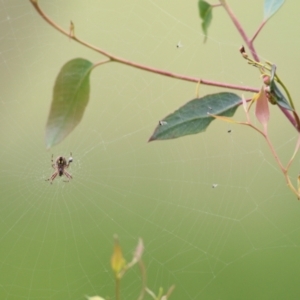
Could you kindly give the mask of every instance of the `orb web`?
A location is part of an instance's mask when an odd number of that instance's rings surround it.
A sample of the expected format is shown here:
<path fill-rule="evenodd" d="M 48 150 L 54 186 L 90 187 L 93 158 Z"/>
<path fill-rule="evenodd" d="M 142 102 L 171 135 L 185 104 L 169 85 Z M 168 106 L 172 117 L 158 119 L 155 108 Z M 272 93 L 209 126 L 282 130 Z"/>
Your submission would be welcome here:
<path fill-rule="evenodd" d="M 94 70 L 91 76 L 91 97 L 82 121 L 66 140 L 49 150 L 45 151 L 44 130 L 50 105 L 52 89 L 55 77 L 64 63 L 75 57 L 84 57 L 94 62 L 104 58 L 62 36 L 43 21 L 28 2 L 1 1 L 1 37 L 0 56 L 2 92 L 0 96 L 1 110 L 1 153 L 0 268 L 1 272 L 0 291 L 1 299 L 84 299 L 85 295 L 99 295 L 114 298 L 114 279 L 110 266 L 114 233 L 118 234 L 125 257 L 129 261 L 140 236 L 145 244 L 144 260 L 147 270 L 147 286 L 157 294 L 160 287 L 167 288 L 175 283 L 174 298 L 197 299 L 260 299 L 283 294 L 286 286 L 292 298 L 299 290 L 295 278 L 299 275 L 294 263 L 299 249 L 299 205 L 285 183 L 282 175 L 263 139 L 250 129 L 215 120 L 205 133 L 165 142 L 147 142 L 158 122 L 198 94 L 217 93 L 220 89 L 201 85 L 197 91 L 195 84 L 164 77 L 110 62 Z M 90 0 L 86 2 L 74 1 L 68 3 L 39 1 L 41 6 L 61 27 L 68 28 L 70 19 L 75 23 L 75 35 L 121 57 L 148 65 L 178 73 L 237 84 L 260 86 L 259 75 L 242 60 L 238 51 L 241 41 L 237 35 L 227 35 L 231 29 L 230 20 L 217 9 L 206 45 L 200 26 L 196 3 L 176 3 L 169 1 L 105 1 L 100 3 Z M 287 161 L 293 150 L 297 137 L 280 113 L 273 106 L 270 130 L 278 154 Z M 71 151 L 74 159 L 68 170 L 73 178 L 68 182 L 58 176 L 51 185 L 47 180 L 53 172 L 51 155 L 69 157 Z M 123 299 L 137 298 L 141 285 L 139 269 L 134 267 L 124 278 L 121 291 Z M 240 108 L 233 118 L 245 121 L 244 112 Z M 237 13 L 243 11 L 236 0 L 231 2 Z M 285 40 L 275 42 L 293 46 L 295 41 Z M 298 170 L 295 165 L 290 172 L 296 178 Z M 278 31 L 285 37 L 287 29 L 283 28 Z M 273 58 L 281 51 L 275 48 Z M 284 76 L 292 81 L 292 73 Z M 266 49 L 262 56 L 268 57 Z"/>

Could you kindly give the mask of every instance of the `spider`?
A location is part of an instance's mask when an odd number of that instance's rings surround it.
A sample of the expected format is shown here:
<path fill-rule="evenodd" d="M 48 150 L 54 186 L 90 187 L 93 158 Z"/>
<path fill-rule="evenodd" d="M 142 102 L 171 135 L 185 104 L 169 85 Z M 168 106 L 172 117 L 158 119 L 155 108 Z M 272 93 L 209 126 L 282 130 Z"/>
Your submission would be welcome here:
<path fill-rule="evenodd" d="M 51 185 L 57 176 L 57 175 L 61 176 L 65 175 L 66 176 L 68 180 L 65 182 L 69 182 L 70 179 L 72 179 L 71 173 L 70 175 L 67 171 L 67 170 L 70 164 L 73 161 L 72 154 L 71 152 L 68 161 L 65 157 L 61 156 L 58 156 L 55 161 L 55 163 L 53 163 L 53 155 L 52 153 L 51 163 L 52 161 L 52 166 L 55 170 L 51 176 L 50 178 L 46 179 L 46 181 L 50 181 Z"/>

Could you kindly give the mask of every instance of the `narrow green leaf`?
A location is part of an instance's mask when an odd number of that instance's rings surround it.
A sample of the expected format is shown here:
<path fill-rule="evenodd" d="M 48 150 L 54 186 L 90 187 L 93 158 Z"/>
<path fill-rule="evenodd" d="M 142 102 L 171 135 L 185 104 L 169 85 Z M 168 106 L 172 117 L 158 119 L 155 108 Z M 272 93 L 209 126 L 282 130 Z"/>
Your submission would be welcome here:
<path fill-rule="evenodd" d="M 199 14 L 199 15 L 202 20 L 202 29 L 205 36 L 204 42 L 206 41 L 207 35 L 207 31 L 212 19 L 212 7 L 210 4 L 203 0 L 199 0 L 198 4 Z"/>
<path fill-rule="evenodd" d="M 49 148 L 63 140 L 79 123 L 82 118 L 85 109 L 88 102 L 90 89 L 89 78 L 93 65 L 90 61 L 81 58 L 77 58 L 68 62 L 63 66 L 56 79 L 53 91 L 53 97 L 50 111 L 46 127 L 46 146 Z"/>
<path fill-rule="evenodd" d="M 275 83 L 275 81 L 273 81 L 270 86 L 271 90 L 270 93 L 272 98 L 275 103 L 281 107 L 291 111 L 295 111 L 294 110 L 289 103 L 289 102 L 282 93 L 281 91 Z M 272 103 L 272 100 L 271 101 Z"/>
<path fill-rule="evenodd" d="M 172 139 L 205 131 L 211 122 L 215 119 L 212 115 L 217 115 L 229 117 L 233 116 L 238 106 L 242 103 L 242 99 L 237 95 L 233 93 L 224 92 L 215 94 L 207 95 L 201 98 L 197 98 L 190 101 L 173 113 L 169 115 L 161 121 L 159 123 L 149 141 Z"/>
<path fill-rule="evenodd" d="M 272 66 L 270 80 L 270 96 L 269 100 L 273 105 L 276 104 L 283 108 L 288 109 L 286 110 L 294 111 L 289 102 L 282 93 L 281 91 L 276 84 L 275 81 L 276 65 L 273 64 Z"/>
<path fill-rule="evenodd" d="M 284 2 L 284 0 L 265 0 L 264 3 L 264 21 L 266 21 L 274 15 L 279 9 L 283 4 Z"/>

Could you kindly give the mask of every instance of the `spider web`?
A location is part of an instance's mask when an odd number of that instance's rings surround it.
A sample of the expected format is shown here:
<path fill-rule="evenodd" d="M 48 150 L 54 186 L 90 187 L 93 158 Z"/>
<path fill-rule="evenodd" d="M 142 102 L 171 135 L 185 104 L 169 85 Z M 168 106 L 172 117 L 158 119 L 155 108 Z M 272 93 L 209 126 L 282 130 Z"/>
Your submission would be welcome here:
<path fill-rule="evenodd" d="M 44 133 L 54 80 L 62 65 L 72 58 L 83 57 L 93 62 L 104 59 L 97 54 L 65 38 L 45 23 L 27 1 L 1 1 L 0 18 L 1 111 L 0 228 L 0 299 L 84 299 L 86 294 L 114 298 L 114 279 L 110 265 L 114 233 L 119 235 L 124 255 L 129 262 L 139 237 L 143 238 L 145 246 L 144 260 L 147 271 L 147 286 L 157 294 L 160 287 L 177 286 L 170 299 L 296 299 L 299 294 L 299 204 L 286 186 L 284 178 L 264 141 L 257 133 L 245 127 L 214 121 L 206 133 L 166 142 L 147 142 L 159 120 L 195 96 L 197 85 L 152 74 L 114 63 L 104 65 L 94 70 L 91 77 L 91 97 L 82 122 L 66 140 L 49 151 L 45 150 Z M 252 86 L 260 86 L 258 73 L 246 64 L 238 52 L 241 40 L 222 9 L 214 9 L 214 18 L 206 45 L 200 27 L 196 2 L 147 0 L 143 1 L 76 1 L 71 2 L 41 1 L 42 9 L 64 28 L 68 28 L 70 20 L 74 22 L 76 35 L 121 57 L 165 70 L 208 79 Z M 299 25 L 299 18 L 291 14 L 299 3 L 286 3 L 283 8 L 266 27 L 257 41 L 257 48 L 267 60 L 275 61 L 292 94 L 297 96 L 297 46 L 300 41 L 296 32 L 291 39 L 291 31 Z M 280 157 L 286 164 L 293 151 L 298 136 L 275 106 L 271 108 L 270 136 Z M 228 1 L 249 32 L 254 32 L 261 19 L 261 1 L 246 1 L 248 8 L 239 1 Z M 73 161 L 68 169 L 74 178 L 68 183 L 57 177 L 51 186 L 46 180 L 52 175 L 51 155 L 68 157 L 72 151 Z M 122 282 L 122 299 L 137 299 L 141 285 L 140 271 L 137 267 L 129 271 Z M 220 89 L 200 85 L 199 94 L 218 93 Z M 291 178 L 298 176 L 297 157 L 291 171 Z M 246 120 L 240 108 L 234 118 L 238 120 Z"/>

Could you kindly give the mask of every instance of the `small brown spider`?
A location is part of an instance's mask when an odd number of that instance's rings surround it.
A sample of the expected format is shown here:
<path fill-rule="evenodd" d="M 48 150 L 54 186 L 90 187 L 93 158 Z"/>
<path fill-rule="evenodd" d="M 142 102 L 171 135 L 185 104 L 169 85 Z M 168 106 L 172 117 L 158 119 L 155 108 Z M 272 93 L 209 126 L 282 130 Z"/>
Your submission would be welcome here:
<path fill-rule="evenodd" d="M 51 184 L 57 176 L 57 175 L 61 176 L 65 175 L 66 176 L 68 180 L 65 182 L 69 182 L 69 180 L 73 178 L 72 177 L 66 170 L 69 166 L 72 161 L 73 161 L 72 154 L 71 152 L 68 161 L 67 160 L 65 157 L 59 156 L 56 159 L 54 164 L 53 161 L 53 155 L 52 153 L 51 163 L 52 161 L 52 166 L 55 170 L 51 176 L 50 178 L 46 179 L 46 181 L 50 181 Z"/>

